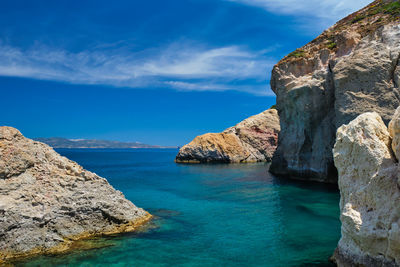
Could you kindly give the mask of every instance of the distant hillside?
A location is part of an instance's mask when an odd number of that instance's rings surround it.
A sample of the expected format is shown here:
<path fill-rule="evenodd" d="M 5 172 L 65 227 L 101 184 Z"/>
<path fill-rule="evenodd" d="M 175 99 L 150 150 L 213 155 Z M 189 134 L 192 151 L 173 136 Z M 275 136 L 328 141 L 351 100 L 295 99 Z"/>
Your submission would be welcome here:
<path fill-rule="evenodd" d="M 161 148 L 163 147 L 144 144 L 137 142 L 128 142 L 110 141 L 106 140 L 84 139 L 69 139 L 57 137 L 53 137 L 49 138 L 34 138 L 34 140 L 45 143 L 49 145 L 54 148 Z"/>

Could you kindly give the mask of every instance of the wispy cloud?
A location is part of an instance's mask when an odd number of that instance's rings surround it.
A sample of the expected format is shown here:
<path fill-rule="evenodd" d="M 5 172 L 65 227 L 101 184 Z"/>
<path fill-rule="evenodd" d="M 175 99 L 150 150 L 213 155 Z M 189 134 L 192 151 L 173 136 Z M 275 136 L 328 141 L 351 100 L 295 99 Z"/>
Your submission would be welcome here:
<path fill-rule="evenodd" d="M 54 49 L 44 46 L 36 46 L 25 50 L 0 43 L 0 75 L 38 79 L 60 81 L 78 84 L 98 84 L 122 87 L 157 87 L 162 86 L 182 90 L 214 91 L 229 90 L 234 90 L 252 92 L 251 88 L 235 85 L 235 81 L 251 80 L 258 82 L 265 82 L 267 77 L 267 70 L 271 69 L 274 61 L 267 58 L 266 51 L 251 51 L 241 46 L 230 46 L 215 48 L 207 48 L 199 46 L 174 44 L 167 47 L 138 52 L 131 52 L 127 50 L 104 50 L 100 49 L 88 50 L 75 53 L 59 49 Z"/>
<path fill-rule="evenodd" d="M 275 96 L 270 87 L 266 82 L 260 84 L 252 85 L 233 85 L 216 83 L 210 82 L 212 83 L 196 83 L 177 81 L 166 81 L 165 84 L 170 86 L 175 89 L 179 91 L 222 91 L 233 90 L 250 93 L 251 94 L 261 96 Z"/>
<path fill-rule="evenodd" d="M 264 75 L 264 71 L 260 65 L 260 63 L 267 66 L 268 62 L 262 62 L 262 55 L 259 53 L 250 52 L 236 46 L 225 47 L 207 50 L 190 49 L 171 48 L 164 52 L 160 57 L 145 63 L 141 69 L 143 71 L 142 75 L 148 75 L 198 78 L 222 77 L 238 79 L 247 78 L 258 78 Z"/>
<path fill-rule="evenodd" d="M 352 1 L 344 0 L 304 0 L 302 1 L 294 0 L 229 0 L 228 1 L 259 7 L 271 12 L 279 14 L 292 15 L 300 17 L 310 17 L 319 19 L 321 23 L 329 25 L 359 9 L 369 4 L 372 0 L 350 0 Z M 315 25 L 317 28 L 319 25 Z M 326 28 L 326 25 L 322 26 Z"/>

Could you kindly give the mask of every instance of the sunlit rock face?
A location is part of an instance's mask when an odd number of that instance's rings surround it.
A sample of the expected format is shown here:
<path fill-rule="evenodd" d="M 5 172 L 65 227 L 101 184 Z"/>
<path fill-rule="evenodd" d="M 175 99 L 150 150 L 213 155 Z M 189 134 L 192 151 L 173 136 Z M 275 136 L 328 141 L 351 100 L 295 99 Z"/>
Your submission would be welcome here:
<path fill-rule="evenodd" d="M 332 149 L 335 142 L 335 135 L 337 128 L 344 124 L 348 123 L 359 115 L 366 112 L 377 112 L 382 118 L 385 123 L 389 122 L 391 116 L 400 103 L 399 80 L 400 29 L 398 19 L 400 11 L 395 1 L 376 1 L 367 7 L 338 22 L 313 41 L 282 59 L 273 69 L 271 81 L 271 87 L 277 96 L 277 108 L 279 112 L 281 127 L 278 148 L 272 161 L 271 170 L 274 174 L 288 176 L 294 178 L 334 183 L 337 183 L 337 172 L 333 164 Z"/>
<path fill-rule="evenodd" d="M 340 127 L 337 132 L 337 139 L 333 151 L 335 165 L 338 170 L 339 177 L 338 181 L 341 197 L 340 204 L 342 228 L 341 229 L 342 235 L 335 253 L 334 258 L 338 266 L 400 266 L 400 192 L 399 167 L 398 160 L 400 155 L 398 150 L 400 135 L 400 107 L 390 123 L 388 129 L 378 113 L 366 113 L 359 116 L 348 124 Z"/>
<path fill-rule="evenodd" d="M 191 142 L 181 148 L 176 158 L 176 162 L 184 163 L 213 162 L 240 163 L 238 162 L 251 162 L 270 161 L 276 149 L 277 145 L 278 135 L 280 130 L 279 119 L 276 109 L 270 109 L 251 117 L 239 123 L 235 126 L 227 129 L 221 133 L 208 133 L 197 137 Z"/>
<path fill-rule="evenodd" d="M 122 193 L 116 190 L 104 179 L 91 172 L 85 170 L 76 163 L 61 156 L 47 145 L 24 137 L 17 129 L 9 127 L 0 127 L 0 265 L 5 261 L 18 257 L 44 253 L 56 253 L 70 249 L 76 240 L 100 234 L 111 234 L 135 230 L 141 224 L 148 220 L 151 216 L 145 211 L 137 207 L 124 197 Z"/>

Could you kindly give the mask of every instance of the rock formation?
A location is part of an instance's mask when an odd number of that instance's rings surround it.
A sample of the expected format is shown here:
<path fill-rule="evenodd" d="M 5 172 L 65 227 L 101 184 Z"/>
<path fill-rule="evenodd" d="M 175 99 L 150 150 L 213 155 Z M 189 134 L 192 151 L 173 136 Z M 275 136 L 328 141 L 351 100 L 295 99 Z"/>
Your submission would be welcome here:
<path fill-rule="evenodd" d="M 308 44 L 285 57 L 273 69 L 271 81 L 271 87 L 277 96 L 277 107 L 279 114 L 281 126 L 278 148 L 272 161 L 271 172 L 278 175 L 288 175 L 294 178 L 314 180 L 335 183 L 337 179 L 337 173 L 333 163 L 332 150 L 335 140 L 336 129 L 365 112 L 376 111 L 386 124 L 389 120 L 391 115 L 400 103 L 399 81 L 400 77 L 399 59 L 400 51 L 400 2 L 392 0 L 379 0 L 372 3 L 363 9 L 345 18 L 324 32 L 317 38 Z"/>
<path fill-rule="evenodd" d="M 338 170 L 339 176 L 338 182 L 341 196 L 340 204 L 342 228 L 341 229 L 342 235 L 333 258 L 339 266 L 400 266 L 400 171 L 398 161 L 400 157 L 399 145 L 400 137 L 400 107 L 389 125 L 389 132 L 380 116 L 374 112 L 362 114 L 348 124 L 339 128 L 337 132 L 337 140 L 333 150 L 335 164 Z"/>
<path fill-rule="evenodd" d="M 227 129 L 221 133 L 209 133 L 197 137 L 191 142 L 181 148 L 176 158 L 176 162 L 183 162 L 187 163 L 194 162 L 247 162 L 270 161 L 276 149 L 278 136 L 280 129 L 279 122 L 279 118 L 275 109 L 270 109 L 251 117 L 241 122 L 235 126 Z"/>
<path fill-rule="evenodd" d="M 0 263 L 13 258 L 41 253 L 54 253 L 67 250 L 76 240 L 100 234 L 110 234 L 131 231 L 151 217 L 147 212 L 137 207 L 125 198 L 121 192 L 117 191 L 104 179 L 91 172 L 85 170 L 76 163 L 61 156 L 47 145 L 26 138 L 16 129 L 9 127 L 0 127 Z"/>

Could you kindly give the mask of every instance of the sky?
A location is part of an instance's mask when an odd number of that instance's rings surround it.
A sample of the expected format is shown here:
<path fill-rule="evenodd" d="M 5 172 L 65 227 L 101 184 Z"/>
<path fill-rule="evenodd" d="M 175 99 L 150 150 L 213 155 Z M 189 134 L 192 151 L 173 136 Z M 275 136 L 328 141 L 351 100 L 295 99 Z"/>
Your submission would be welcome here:
<path fill-rule="evenodd" d="M 325 0 L 149 0 L 81 1 L 25 0 L 3 0 L 0 12 L 0 80 L 1 106 L 0 125 L 15 126 L 27 137 L 56 137 L 137 141 L 149 144 L 170 146 L 183 145 L 198 135 L 208 132 L 219 132 L 250 116 L 263 111 L 275 103 L 275 97 L 269 86 L 270 73 L 274 65 L 285 55 L 309 42 L 341 18 L 367 5 L 370 1 L 361 0 L 343 1 Z"/>

